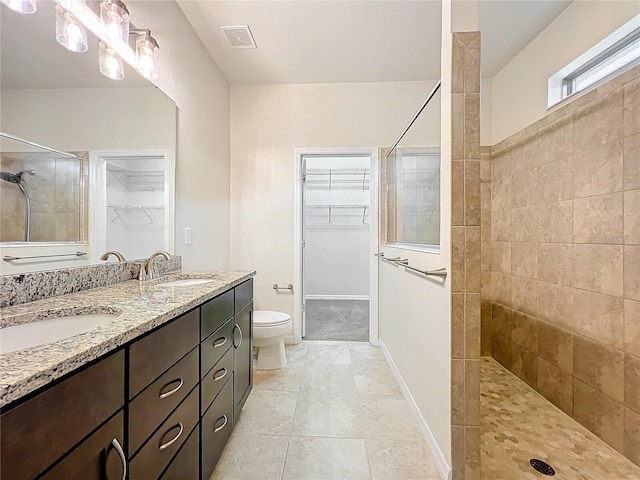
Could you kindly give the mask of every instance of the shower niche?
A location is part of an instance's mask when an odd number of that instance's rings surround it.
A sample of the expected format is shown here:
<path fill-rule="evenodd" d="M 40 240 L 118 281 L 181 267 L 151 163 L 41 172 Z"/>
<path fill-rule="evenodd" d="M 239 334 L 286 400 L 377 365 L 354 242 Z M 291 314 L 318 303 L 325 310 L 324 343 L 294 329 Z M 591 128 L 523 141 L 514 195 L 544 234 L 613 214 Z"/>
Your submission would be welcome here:
<path fill-rule="evenodd" d="M 85 224 L 84 173 L 86 169 L 86 152 L 63 152 L 34 144 L 0 132 L 0 242 L 80 242 L 86 238 Z"/>

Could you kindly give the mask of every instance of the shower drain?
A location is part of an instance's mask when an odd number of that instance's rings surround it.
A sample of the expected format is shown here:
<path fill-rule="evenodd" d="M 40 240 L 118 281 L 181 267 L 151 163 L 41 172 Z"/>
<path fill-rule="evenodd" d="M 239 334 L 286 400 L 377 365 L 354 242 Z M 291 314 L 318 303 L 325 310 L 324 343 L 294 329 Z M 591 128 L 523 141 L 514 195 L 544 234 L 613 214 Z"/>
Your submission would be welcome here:
<path fill-rule="evenodd" d="M 531 466 L 537 471 L 547 476 L 555 476 L 555 471 L 550 465 L 543 461 L 538 459 L 531 459 L 530 462 Z"/>

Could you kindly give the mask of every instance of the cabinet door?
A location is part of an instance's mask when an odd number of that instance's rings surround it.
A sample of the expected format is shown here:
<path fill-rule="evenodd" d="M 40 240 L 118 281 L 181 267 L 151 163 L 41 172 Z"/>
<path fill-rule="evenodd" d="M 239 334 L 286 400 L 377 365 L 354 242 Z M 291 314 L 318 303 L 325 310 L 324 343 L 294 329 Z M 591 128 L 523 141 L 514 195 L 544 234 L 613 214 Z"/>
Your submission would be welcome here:
<path fill-rule="evenodd" d="M 122 449 L 124 433 L 123 422 L 123 415 L 122 410 L 97 431 L 86 439 L 51 470 L 44 475 L 40 480 L 121 480 L 126 478 L 126 458 Z"/>
<path fill-rule="evenodd" d="M 235 321 L 233 342 L 234 350 L 234 424 L 237 419 L 242 408 L 251 390 L 253 383 L 252 350 L 253 305 L 250 303 L 235 315 Z"/>

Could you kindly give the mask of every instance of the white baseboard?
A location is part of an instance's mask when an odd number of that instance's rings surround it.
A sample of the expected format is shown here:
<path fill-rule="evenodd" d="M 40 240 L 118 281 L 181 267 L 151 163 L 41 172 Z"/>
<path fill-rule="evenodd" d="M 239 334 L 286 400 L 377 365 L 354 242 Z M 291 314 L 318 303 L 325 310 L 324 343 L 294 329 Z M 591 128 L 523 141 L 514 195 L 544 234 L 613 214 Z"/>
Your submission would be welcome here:
<path fill-rule="evenodd" d="M 369 295 L 306 295 L 305 298 L 307 300 L 365 300 L 369 301 Z"/>
<path fill-rule="evenodd" d="M 393 375 L 399 385 L 404 396 L 408 401 L 418 421 L 419 425 L 427 444 L 432 454 L 438 471 L 442 480 L 451 480 L 452 476 L 452 471 L 442 451 L 436 441 L 427 423 L 419 409 L 410 391 L 385 345 L 381 338 L 379 344 L 391 369 Z"/>

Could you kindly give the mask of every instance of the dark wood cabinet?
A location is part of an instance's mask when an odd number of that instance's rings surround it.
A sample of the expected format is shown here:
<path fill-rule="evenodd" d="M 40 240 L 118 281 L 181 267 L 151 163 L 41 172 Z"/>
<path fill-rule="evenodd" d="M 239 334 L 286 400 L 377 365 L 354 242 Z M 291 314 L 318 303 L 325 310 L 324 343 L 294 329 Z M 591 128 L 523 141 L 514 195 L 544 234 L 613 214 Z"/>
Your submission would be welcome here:
<path fill-rule="evenodd" d="M 66 453 L 123 406 L 124 402 L 124 352 L 121 350 L 73 375 L 4 413 L 0 418 L 0 450 L 1 454 L 0 475 L 1 480 L 32 480 Z"/>
<path fill-rule="evenodd" d="M 252 349 L 253 304 L 249 303 L 235 315 L 235 321 L 233 342 L 234 350 L 234 421 L 236 421 L 245 402 L 252 388 L 253 382 L 253 371 L 252 364 L 253 360 Z"/>
<path fill-rule="evenodd" d="M 233 374 L 227 381 L 209 408 L 204 414 L 201 420 L 202 474 L 202 479 L 209 479 L 231 433 L 234 422 L 233 416 L 234 412 L 233 389 Z"/>
<path fill-rule="evenodd" d="M 249 280 L 165 324 L 98 361 L 61 380 L 28 399 L 2 409 L 0 420 L 0 480 L 18 480 L 128 480 L 208 480 L 229 437 L 239 413 L 252 389 L 252 310 L 253 282 Z"/>
<path fill-rule="evenodd" d="M 124 416 L 122 410 L 96 432 L 91 435 L 61 461 L 45 474 L 41 480 L 122 480 L 126 474 L 127 462 L 122 446 L 124 442 Z"/>
<path fill-rule="evenodd" d="M 198 331 L 200 312 L 197 308 L 183 315 L 133 343 L 129 348 L 129 399 L 131 399 L 196 346 L 199 342 Z"/>

